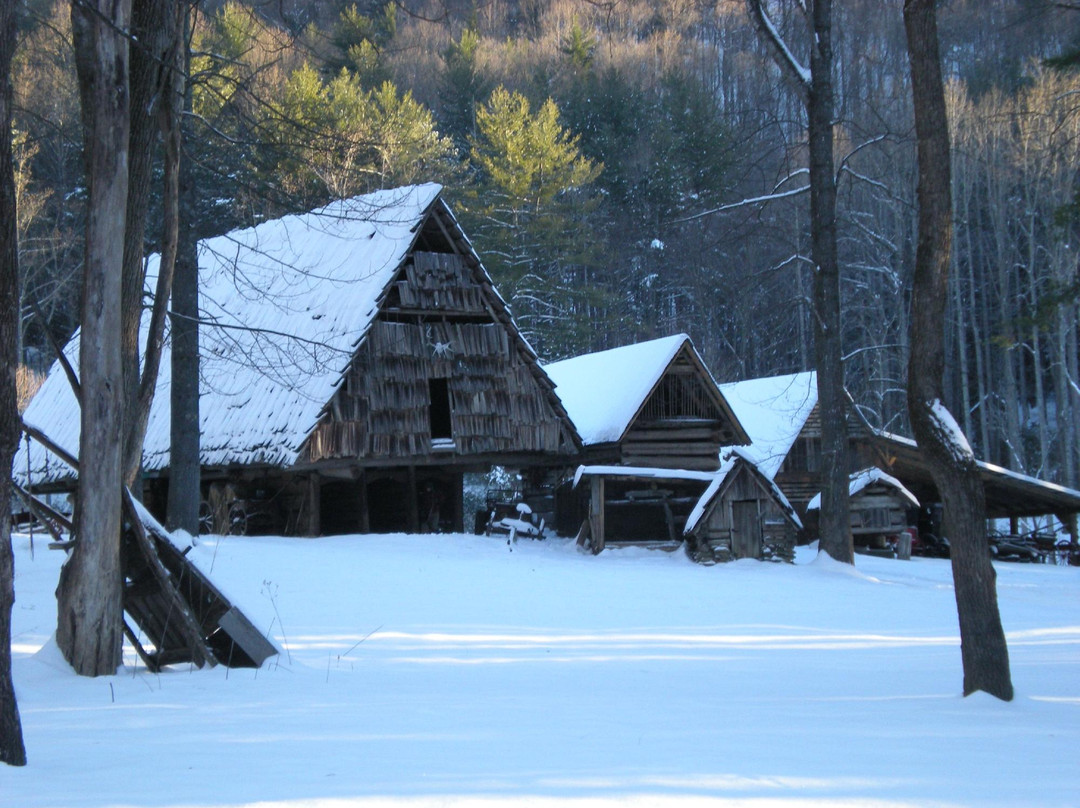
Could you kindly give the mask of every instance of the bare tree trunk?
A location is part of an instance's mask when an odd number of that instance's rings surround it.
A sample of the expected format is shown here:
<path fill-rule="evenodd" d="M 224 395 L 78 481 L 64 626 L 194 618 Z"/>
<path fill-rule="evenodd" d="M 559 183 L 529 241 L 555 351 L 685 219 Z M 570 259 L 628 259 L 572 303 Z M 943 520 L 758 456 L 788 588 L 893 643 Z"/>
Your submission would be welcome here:
<path fill-rule="evenodd" d="M 131 53 L 131 102 L 130 165 L 124 252 L 123 307 L 123 343 L 125 427 L 124 460 L 124 484 L 137 493 L 143 440 L 155 389 L 168 299 L 170 295 L 176 254 L 178 177 L 180 154 L 180 114 L 183 96 L 183 28 L 180 23 L 186 4 L 172 0 L 134 0 L 132 31 L 139 44 Z M 146 216 L 150 198 L 154 145 L 159 131 L 164 140 L 163 220 L 157 280 L 143 363 L 140 367 L 140 338 L 144 285 L 144 247 Z"/>
<path fill-rule="evenodd" d="M 22 767 L 27 761 L 11 668 L 11 615 L 14 602 L 14 561 L 11 540 L 11 478 L 12 464 L 20 434 L 16 390 L 16 372 L 18 363 L 19 325 L 18 238 L 14 168 L 12 145 L 13 88 L 10 79 L 10 70 L 16 44 L 16 3 L 12 1 L 0 5 L 0 352 L 0 762 Z"/>
<path fill-rule="evenodd" d="M 918 144 L 918 242 L 912 294 L 911 346 L 908 395 L 909 413 L 917 442 L 927 462 L 943 502 L 945 527 L 952 549 L 952 565 L 960 628 L 965 696 L 980 689 L 1005 701 L 1013 697 L 1006 642 L 997 605 L 995 576 L 986 539 L 984 493 L 973 454 L 957 424 L 941 402 L 944 361 L 944 319 L 952 230 L 949 141 L 937 36 L 935 0 L 906 0 L 904 7 Z"/>
<path fill-rule="evenodd" d="M 77 544 L 61 572 L 58 590 L 57 643 L 76 673 L 92 676 L 114 674 L 122 659 L 122 583 L 120 563 L 122 469 L 121 462 L 123 428 L 120 300 L 128 172 L 127 160 L 129 108 L 127 31 L 130 14 L 130 0 L 72 0 L 72 27 L 84 131 L 84 156 L 89 193 L 86 234 L 80 353 L 81 397 L 80 473 L 75 527 Z"/>
<path fill-rule="evenodd" d="M 200 476 L 198 302 L 198 260 L 195 228 L 195 189 L 190 160 L 184 160 L 180 168 L 179 209 L 179 240 L 172 299 L 171 340 L 171 424 L 170 461 L 167 524 L 170 529 L 183 529 L 194 535 L 199 530 Z M 190 109 L 191 90 L 189 85 L 185 94 L 185 108 Z"/>
<path fill-rule="evenodd" d="M 849 511 L 848 405 L 843 374 L 840 278 L 836 224 L 836 193 L 833 148 L 834 97 L 832 71 L 832 0 L 814 0 L 806 5 L 810 18 L 810 67 L 808 73 L 798 63 L 767 16 L 762 0 L 746 0 L 750 18 L 788 83 L 798 89 L 808 114 L 811 235 L 811 254 L 815 265 L 813 309 L 819 411 L 821 416 L 822 496 L 819 525 L 820 548 L 838 561 L 855 563 Z"/>
<path fill-rule="evenodd" d="M 816 0 L 813 4 L 813 45 L 810 49 L 811 81 L 808 102 L 812 253 L 815 265 L 815 354 L 818 390 L 818 405 L 821 417 L 823 481 L 819 528 L 821 549 L 837 560 L 854 564 L 853 538 L 850 529 L 849 502 L 848 405 L 843 372 L 839 258 L 837 252 L 835 171 L 833 161 L 833 92 L 831 36 L 831 0 Z"/>

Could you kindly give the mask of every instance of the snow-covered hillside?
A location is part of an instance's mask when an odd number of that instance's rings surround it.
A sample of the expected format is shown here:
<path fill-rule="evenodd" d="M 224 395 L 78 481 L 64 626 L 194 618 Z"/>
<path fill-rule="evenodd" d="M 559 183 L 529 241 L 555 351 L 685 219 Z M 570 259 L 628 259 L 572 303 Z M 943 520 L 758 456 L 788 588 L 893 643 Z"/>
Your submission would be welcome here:
<path fill-rule="evenodd" d="M 398 535 L 300 539 L 230 537 L 202 541 L 192 555 L 284 651 L 261 669 L 146 672 L 131 656 L 117 677 L 82 679 L 72 675 L 53 645 L 56 577 L 63 555 L 16 536 L 15 678 L 30 759 L 26 769 L 0 768 L 0 804 L 7 806 L 259 806 L 263 808 L 462 805 L 885 805 L 1072 806 L 1080 790 L 1080 568 L 1000 564 L 999 594 L 1018 698 L 1009 705 L 981 695 L 963 700 L 955 611 L 948 562 L 924 559 L 905 562 L 860 557 L 854 571 L 805 553 L 793 567 L 746 561 L 706 568 L 658 551 L 608 550 L 596 557 L 582 555 L 565 539 L 517 543 L 481 537 Z"/>

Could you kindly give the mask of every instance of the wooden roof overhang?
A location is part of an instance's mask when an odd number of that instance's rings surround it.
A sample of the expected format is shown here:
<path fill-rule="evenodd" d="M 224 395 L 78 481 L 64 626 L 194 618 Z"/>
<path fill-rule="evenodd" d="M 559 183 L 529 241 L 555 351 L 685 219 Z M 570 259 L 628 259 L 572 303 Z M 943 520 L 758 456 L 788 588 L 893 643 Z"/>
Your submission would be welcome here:
<path fill-rule="evenodd" d="M 988 518 L 1034 517 L 1052 515 L 1062 518 L 1080 513 L 1080 492 L 1011 471 L 979 460 L 978 466 L 985 492 Z M 914 442 L 897 436 L 877 433 L 871 436 L 870 440 L 882 459 L 888 473 L 897 478 L 923 503 L 940 502 L 940 498 L 931 476 L 929 466 Z"/>

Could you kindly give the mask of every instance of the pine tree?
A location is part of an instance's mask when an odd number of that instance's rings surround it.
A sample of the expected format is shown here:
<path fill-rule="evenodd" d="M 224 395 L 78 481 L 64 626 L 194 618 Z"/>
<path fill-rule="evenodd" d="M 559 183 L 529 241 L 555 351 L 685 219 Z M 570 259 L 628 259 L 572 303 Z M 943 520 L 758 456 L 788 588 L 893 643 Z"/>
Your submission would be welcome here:
<path fill-rule="evenodd" d="M 522 328 L 538 350 L 549 359 L 579 352 L 586 337 L 580 330 L 597 328 L 592 319 L 603 307 L 603 287 L 594 276 L 595 242 L 591 238 L 588 221 L 595 204 L 588 191 L 603 167 L 580 154 L 579 138 L 563 128 L 556 103 L 549 98 L 534 112 L 524 95 L 499 87 L 476 113 L 478 134 L 472 143 L 471 156 L 479 171 L 476 201 L 471 209 L 475 231 L 488 247 L 485 259 L 501 290 L 509 297 Z"/>

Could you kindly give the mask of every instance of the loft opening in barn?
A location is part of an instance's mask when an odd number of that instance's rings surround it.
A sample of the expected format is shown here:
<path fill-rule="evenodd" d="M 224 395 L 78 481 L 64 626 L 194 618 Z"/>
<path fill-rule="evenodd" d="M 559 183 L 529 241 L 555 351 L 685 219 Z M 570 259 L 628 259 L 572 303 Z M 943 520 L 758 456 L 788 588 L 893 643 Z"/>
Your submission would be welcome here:
<path fill-rule="evenodd" d="M 463 476 L 498 464 L 538 475 L 565 464 L 580 451 L 580 440 L 555 391 L 435 183 L 368 194 L 200 242 L 200 463 L 207 519 L 215 531 L 244 530 L 298 535 L 464 529 Z M 154 514 L 164 513 L 169 481 L 169 349 L 167 345 L 143 449 L 144 499 Z M 23 419 L 73 455 L 78 447 L 77 405 L 63 372 L 55 365 Z M 37 491 L 70 488 L 73 472 L 41 445 L 33 442 L 16 463 Z M 78 333 L 64 351 L 77 369 Z M 150 260 L 149 277 L 155 276 L 156 257 Z"/>

